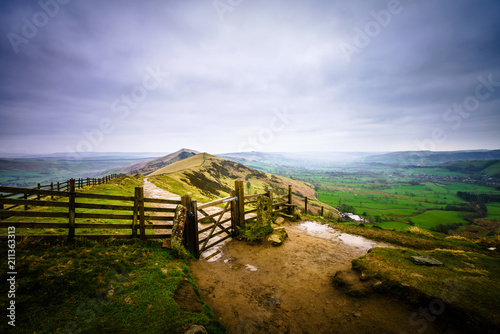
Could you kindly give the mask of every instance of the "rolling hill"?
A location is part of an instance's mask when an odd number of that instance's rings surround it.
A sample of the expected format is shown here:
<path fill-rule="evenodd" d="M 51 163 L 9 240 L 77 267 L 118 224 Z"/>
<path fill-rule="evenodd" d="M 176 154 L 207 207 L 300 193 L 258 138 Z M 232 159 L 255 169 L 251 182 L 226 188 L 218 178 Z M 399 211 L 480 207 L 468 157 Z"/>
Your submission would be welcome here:
<path fill-rule="evenodd" d="M 454 162 L 443 165 L 446 168 L 451 171 L 459 172 L 467 174 L 484 174 L 486 175 L 500 178 L 500 160 L 488 160 L 486 161 L 482 160 L 480 161 Z"/>
<path fill-rule="evenodd" d="M 167 155 L 142 162 L 126 167 L 116 169 L 111 171 L 107 171 L 107 173 L 139 174 L 148 175 L 171 164 L 196 155 L 200 153 L 196 151 L 188 149 L 183 149 Z"/>
<path fill-rule="evenodd" d="M 500 150 L 473 150 L 469 151 L 412 151 L 394 152 L 366 157 L 365 162 L 374 162 L 387 164 L 404 165 L 433 166 L 439 165 L 444 163 L 462 161 L 487 160 L 500 159 Z"/>
<path fill-rule="evenodd" d="M 218 198 L 229 196 L 230 192 L 234 187 L 234 180 L 245 180 L 245 194 L 263 193 L 268 189 L 273 189 L 275 196 L 282 196 L 288 193 L 288 185 L 292 185 L 294 202 L 302 211 L 304 204 L 304 196 L 310 199 L 309 211 L 315 214 L 319 214 L 321 203 L 314 200 L 316 193 L 314 187 L 310 184 L 300 181 L 258 171 L 233 161 L 225 160 L 206 153 L 202 153 L 169 165 L 150 174 L 148 179 L 160 187 L 177 194 L 188 194 L 197 200 L 205 202 Z M 326 214 L 336 218 L 336 213 L 323 204 Z"/>

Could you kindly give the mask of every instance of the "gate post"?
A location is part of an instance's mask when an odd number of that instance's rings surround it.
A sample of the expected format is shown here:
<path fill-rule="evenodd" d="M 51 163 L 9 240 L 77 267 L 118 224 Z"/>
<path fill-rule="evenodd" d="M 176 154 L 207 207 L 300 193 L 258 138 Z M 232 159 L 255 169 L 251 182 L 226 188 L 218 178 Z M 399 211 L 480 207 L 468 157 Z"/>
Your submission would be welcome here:
<path fill-rule="evenodd" d="M 288 190 L 288 204 L 289 204 L 288 208 L 289 208 L 288 212 L 291 216 L 292 215 L 294 214 L 292 204 L 292 185 L 289 185 Z"/>
<path fill-rule="evenodd" d="M 185 224 L 184 237 L 184 245 L 189 252 L 190 252 L 198 259 L 200 255 L 199 252 L 198 222 L 197 211 L 197 202 L 191 199 L 190 195 L 185 195 L 181 197 L 181 204 L 187 208 L 187 215 Z"/>
<path fill-rule="evenodd" d="M 231 224 L 232 236 L 233 238 L 237 236 L 238 232 L 238 206 L 237 208 L 238 203 L 234 198 L 231 202 Z M 237 195 L 235 195 L 235 190 L 231 190 L 230 195 L 231 198 L 233 198 Z"/>
<path fill-rule="evenodd" d="M 273 203 L 273 193 L 272 189 L 266 191 L 266 195 L 269 199 L 270 203 L 270 207 L 269 210 L 272 215 L 274 210 Z"/>
<path fill-rule="evenodd" d="M 244 195 L 244 185 L 243 181 L 239 180 L 235 180 L 235 194 L 238 198 L 237 207 L 237 213 L 236 217 L 237 221 L 237 224 L 240 228 L 245 226 L 245 216 Z"/>

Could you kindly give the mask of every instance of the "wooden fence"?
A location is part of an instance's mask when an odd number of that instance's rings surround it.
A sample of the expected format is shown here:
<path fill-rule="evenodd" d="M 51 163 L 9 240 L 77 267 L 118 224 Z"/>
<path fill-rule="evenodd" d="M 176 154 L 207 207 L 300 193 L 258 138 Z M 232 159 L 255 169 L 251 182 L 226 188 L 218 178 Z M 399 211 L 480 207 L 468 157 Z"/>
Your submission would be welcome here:
<path fill-rule="evenodd" d="M 100 239 L 112 237 L 116 238 L 167 239 L 171 237 L 171 233 L 147 234 L 147 230 L 171 230 L 174 218 L 175 206 L 182 203 L 188 210 L 185 226 L 184 241 L 186 248 L 198 258 L 201 253 L 229 238 L 236 236 L 246 223 L 256 218 L 256 205 L 258 196 L 268 196 L 272 203 L 270 211 L 291 218 L 296 206 L 292 203 L 292 187 L 290 186 L 286 195 L 274 197 L 272 189 L 262 194 L 244 195 L 244 181 L 235 181 L 235 187 L 230 196 L 199 205 L 188 195 L 182 196 L 180 200 L 145 198 L 143 187 L 136 187 L 134 196 L 121 196 L 76 192 L 77 185 L 81 185 L 82 181 L 71 179 L 68 183 L 67 191 L 39 189 L 0 187 L 0 193 L 5 194 L 0 197 L 0 229 L 9 227 L 37 229 L 56 229 L 67 230 L 67 239 L 72 242 L 77 237 Z M 77 229 L 90 229 L 131 230 L 126 234 L 96 234 L 76 234 Z M 6 221 L 10 217 L 53 219 L 51 222 L 27 221 Z M 66 235 L 44 234 L 30 234 L 22 235 L 16 233 L 16 237 L 30 237 L 59 238 Z M 117 220 L 117 223 L 98 223 L 80 222 L 89 219 L 110 220 Z M 146 203 L 169 204 L 171 207 L 148 207 Z M 43 211 L 27 210 L 29 206 L 46 209 Z M 160 221 L 160 224 L 146 224 L 148 220 Z M 206 223 L 210 225 L 199 230 L 199 223 Z M 103 204 L 94 202 L 110 201 L 114 204 Z M 25 210 L 11 210 L 24 205 Z M 8 235 L 0 235 L 0 239 L 7 239 Z M 206 212 L 212 207 L 213 214 Z"/>
<path fill-rule="evenodd" d="M 70 191 L 70 184 L 71 180 L 74 180 L 75 184 L 75 188 L 82 188 L 86 186 L 93 186 L 102 184 L 107 183 L 121 174 L 111 174 L 100 178 L 85 178 L 73 179 L 62 182 L 51 182 L 50 184 L 42 185 L 39 182 L 36 188 L 30 188 L 30 190 L 36 189 L 37 190 L 47 190 L 60 192 L 63 191 Z M 22 193 L 7 193 L 0 196 L 0 200 L 6 198 L 10 198 L 19 199 L 21 198 L 25 200 L 32 199 L 40 200 L 42 194 L 35 194 L 37 195 L 30 194 L 29 195 L 29 191 Z M 22 204 L 13 204 L 5 209 L 3 201 L 0 205 L 0 210 L 10 210 L 16 208 Z M 28 210 L 28 204 L 24 204 L 25 206 L 25 210 Z M 51 195 L 52 200 L 54 195 Z M 0 220 L 3 219 L 1 215 Z"/>

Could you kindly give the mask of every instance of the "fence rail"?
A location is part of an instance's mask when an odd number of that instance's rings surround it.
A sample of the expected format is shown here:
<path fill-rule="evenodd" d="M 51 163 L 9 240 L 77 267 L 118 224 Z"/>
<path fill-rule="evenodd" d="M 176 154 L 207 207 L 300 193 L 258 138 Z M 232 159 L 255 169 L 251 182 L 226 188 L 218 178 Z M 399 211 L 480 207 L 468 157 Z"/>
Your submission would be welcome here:
<path fill-rule="evenodd" d="M 70 179 L 68 191 L 61 191 L 25 188 L 5 187 L 0 187 L 0 192 L 11 196 L 0 196 L 0 228 L 15 227 L 21 228 L 40 229 L 51 228 L 68 230 L 67 236 L 70 241 L 77 237 L 100 239 L 111 237 L 122 238 L 135 238 L 139 234 L 141 239 L 160 238 L 169 238 L 171 234 L 161 234 L 147 235 L 145 230 L 171 230 L 175 209 L 171 208 L 165 208 L 145 207 L 145 203 L 180 204 L 181 201 L 148 198 L 144 198 L 142 187 L 137 187 L 134 196 L 124 196 L 84 193 L 76 191 L 77 180 Z M 131 229 L 131 234 L 75 234 L 76 229 Z M 68 222 L 52 222 L 6 221 L 10 217 L 64 219 Z M 131 223 L 79 223 L 76 219 L 127 220 Z M 102 204 L 82 202 L 89 199 L 94 200 L 108 200 L 122 202 L 119 204 Z M 31 234 L 16 236 L 39 237 L 61 237 L 66 235 Z M 57 211 L 39 211 L 27 210 L 28 206 Z M 165 222 L 161 224 L 145 224 L 148 219 Z M 25 205 L 25 210 L 12 210 L 15 206 L 19 207 Z M 108 182 L 113 178 L 107 177 L 97 182 Z M 29 196 L 36 196 L 37 199 L 24 199 Z M 23 198 L 9 198 L 18 194 Z M 0 239 L 6 239 L 7 235 L 0 235 Z M 56 197 L 60 200 L 51 200 Z M 6 209 L 6 205 L 12 205 Z M 152 215 L 160 213 L 164 215 Z"/>
<path fill-rule="evenodd" d="M 113 238 L 170 239 L 172 234 L 146 234 L 146 230 L 172 230 L 176 209 L 171 207 L 149 207 L 145 203 L 175 205 L 183 204 L 187 209 L 183 238 L 185 247 L 198 258 L 202 252 L 236 235 L 250 221 L 256 219 L 258 209 L 256 205 L 258 196 L 268 196 L 271 202 L 269 210 L 273 213 L 291 218 L 297 205 L 292 203 L 292 186 L 288 186 L 288 194 L 274 197 L 272 189 L 260 194 L 244 195 L 244 182 L 240 180 L 235 181 L 235 185 L 229 196 L 198 205 L 197 201 L 193 200 L 187 195 L 182 196 L 180 200 L 145 198 L 143 187 L 136 187 L 133 196 L 121 196 L 76 192 L 77 186 L 88 184 L 107 182 L 117 176 L 110 176 L 96 181 L 68 180 L 68 188 L 61 187 L 61 183 L 57 184 L 59 191 L 53 190 L 54 184 L 50 185 L 50 190 L 45 189 L 48 185 L 40 185 L 34 189 L 28 188 L 0 187 L 0 215 L 0 228 L 11 227 L 37 229 L 68 229 L 67 237 L 70 242 L 76 237 L 95 239 Z M 81 229 L 93 229 L 130 230 L 129 234 L 79 234 L 75 232 Z M 23 218 L 46 218 L 64 221 L 6 221 L 8 217 Z M 38 234 L 22 235 L 16 234 L 20 236 L 53 238 L 67 235 Z M 85 222 L 86 219 L 117 220 L 117 223 L 93 223 Z M 28 210 L 29 206 L 50 211 Z M 120 202 L 111 204 L 103 204 L 103 200 Z M 199 223 L 209 223 L 209 226 L 199 228 Z M 149 220 L 154 220 L 162 223 L 145 224 Z M 25 205 L 25 210 L 13 208 Z M 8 235 L 0 235 L 0 239 L 6 239 Z M 89 200 L 99 201 L 101 203 L 93 203 Z"/>

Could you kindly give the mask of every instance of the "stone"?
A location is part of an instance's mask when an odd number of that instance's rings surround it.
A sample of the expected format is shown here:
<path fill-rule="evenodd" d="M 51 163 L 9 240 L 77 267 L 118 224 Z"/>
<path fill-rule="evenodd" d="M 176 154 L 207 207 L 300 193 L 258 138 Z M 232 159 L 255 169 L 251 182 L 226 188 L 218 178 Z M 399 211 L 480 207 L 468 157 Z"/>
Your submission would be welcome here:
<path fill-rule="evenodd" d="M 187 334 L 208 334 L 207 330 L 202 326 L 200 325 L 193 325 L 184 333 Z"/>
<path fill-rule="evenodd" d="M 282 217 L 278 217 L 276 220 L 276 224 L 280 225 L 283 224 L 284 220 L 284 218 Z"/>
<path fill-rule="evenodd" d="M 411 259 L 412 262 L 418 265 L 433 266 L 443 266 L 443 263 L 431 257 L 427 256 L 412 256 Z"/>
<path fill-rule="evenodd" d="M 283 244 L 283 240 L 281 240 L 280 236 L 277 234 L 273 233 L 268 237 L 268 241 L 272 243 L 273 246 L 278 246 Z"/>

